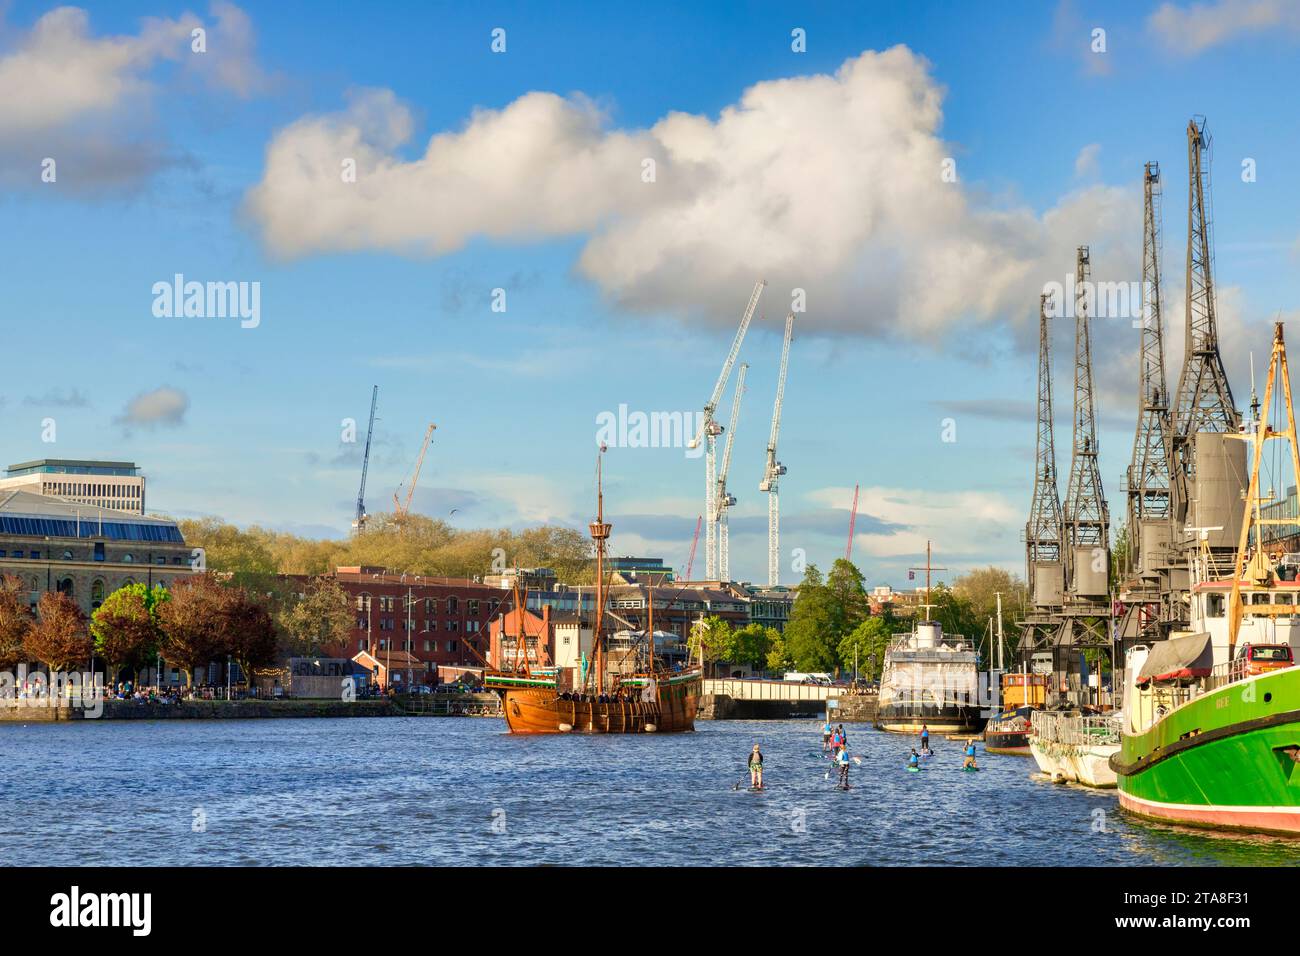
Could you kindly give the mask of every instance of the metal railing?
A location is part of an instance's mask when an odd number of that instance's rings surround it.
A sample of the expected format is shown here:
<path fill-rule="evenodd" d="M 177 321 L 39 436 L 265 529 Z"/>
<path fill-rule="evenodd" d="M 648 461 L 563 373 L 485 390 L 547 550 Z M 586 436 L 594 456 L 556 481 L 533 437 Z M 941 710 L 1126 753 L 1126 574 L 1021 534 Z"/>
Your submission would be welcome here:
<path fill-rule="evenodd" d="M 843 695 L 847 689 L 833 685 L 796 683 L 792 681 L 771 681 L 767 680 L 730 678 L 726 679 L 704 679 L 702 692 L 706 695 L 724 695 L 741 700 L 825 700 Z"/>
<path fill-rule="evenodd" d="M 1091 716 L 1045 711 L 1036 711 L 1031 716 L 1033 734 L 1042 741 L 1070 746 L 1109 745 L 1119 743 L 1122 729 L 1122 722 L 1119 715 Z"/>

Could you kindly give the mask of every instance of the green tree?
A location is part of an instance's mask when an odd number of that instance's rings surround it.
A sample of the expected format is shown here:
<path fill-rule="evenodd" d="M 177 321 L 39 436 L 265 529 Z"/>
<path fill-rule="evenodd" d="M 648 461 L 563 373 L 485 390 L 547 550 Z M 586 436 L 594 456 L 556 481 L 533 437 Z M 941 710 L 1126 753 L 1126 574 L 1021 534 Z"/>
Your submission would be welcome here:
<path fill-rule="evenodd" d="M 874 616 L 863 621 L 849 634 L 842 639 L 838 647 L 841 665 L 845 672 L 851 673 L 856 659 L 858 677 L 867 680 L 875 680 L 879 678 L 883 665 L 885 652 L 895 631 L 895 623 L 885 616 Z"/>
<path fill-rule="evenodd" d="M 766 658 L 766 670 L 775 673 L 783 673 L 794 669 L 794 662 L 782 633 L 778 632 L 769 649 Z"/>
<path fill-rule="evenodd" d="M 765 666 L 770 650 L 779 638 L 779 632 L 772 628 L 753 623 L 733 631 L 728 659 L 733 663 L 744 664 L 760 669 Z"/>
<path fill-rule="evenodd" d="M 150 587 L 142 583 L 134 583 L 122 587 L 110 594 L 92 616 L 91 629 L 96 654 L 104 658 L 109 670 L 108 680 L 112 684 L 121 670 L 129 668 L 133 676 L 157 651 L 162 637 L 158 619 L 158 607 L 169 599 L 169 593 L 160 586 Z"/>
<path fill-rule="evenodd" d="M 864 576 L 856 566 L 846 559 L 836 559 L 826 578 L 825 586 L 831 601 L 835 620 L 834 630 L 837 635 L 844 635 L 854 630 L 870 613 L 869 601 L 866 593 Z"/>
<path fill-rule="evenodd" d="M 687 643 L 687 647 L 693 659 L 699 659 L 701 646 L 706 667 L 719 661 L 729 660 L 732 647 L 733 628 L 728 621 L 716 616 L 711 616 L 693 623 Z"/>
<path fill-rule="evenodd" d="M 807 672 L 831 672 L 838 664 L 839 628 L 842 624 L 843 616 L 833 595 L 816 566 L 809 564 L 784 631 L 784 641 L 787 652 L 797 670 Z"/>

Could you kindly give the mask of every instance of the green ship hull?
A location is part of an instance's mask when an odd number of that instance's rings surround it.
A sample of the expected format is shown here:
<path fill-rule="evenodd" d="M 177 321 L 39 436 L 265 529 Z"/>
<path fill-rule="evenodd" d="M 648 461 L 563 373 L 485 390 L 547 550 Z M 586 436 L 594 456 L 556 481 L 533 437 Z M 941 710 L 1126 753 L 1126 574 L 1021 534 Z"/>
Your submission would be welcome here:
<path fill-rule="evenodd" d="M 1125 810 L 1143 817 L 1186 825 L 1300 836 L 1300 667 L 1289 667 L 1228 684 L 1177 707 L 1142 734 L 1124 735 L 1120 752 L 1111 757 L 1111 765 L 1118 775 L 1119 800 Z"/>

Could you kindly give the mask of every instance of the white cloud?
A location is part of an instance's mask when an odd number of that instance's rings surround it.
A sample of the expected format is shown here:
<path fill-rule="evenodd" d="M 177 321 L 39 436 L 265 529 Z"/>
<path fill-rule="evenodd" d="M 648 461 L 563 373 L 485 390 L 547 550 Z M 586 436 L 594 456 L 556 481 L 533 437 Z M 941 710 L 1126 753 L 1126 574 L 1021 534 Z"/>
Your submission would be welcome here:
<path fill-rule="evenodd" d="M 282 255 L 378 249 L 431 256 L 453 252 L 477 235 L 503 241 L 531 241 L 562 236 L 586 237 L 577 268 L 619 306 L 644 311 L 664 311 L 732 326 L 756 276 L 768 278 L 767 308 L 781 309 L 795 286 L 808 290 L 808 329 L 932 341 L 958 324 L 1033 320 L 1041 283 L 1068 270 L 1076 243 L 1106 244 L 1108 223 L 1122 221 L 1126 234 L 1140 221 L 1139 194 L 1093 186 L 1070 195 L 1040 217 L 1027 208 L 996 208 L 975 203 L 961 182 L 943 181 L 943 162 L 957 152 L 940 137 L 942 92 L 924 59 L 902 46 L 849 59 L 835 73 L 757 83 L 716 118 L 674 112 L 647 129 L 616 130 L 588 99 L 532 91 L 499 110 L 476 110 L 462 129 L 433 135 L 422 154 L 408 160 L 398 150 L 412 138 L 412 115 L 389 90 L 357 92 L 345 113 L 306 117 L 279 132 L 268 146 L 263 178 L 247 197 L 246 208 L 272 250 Z M 357 182 L 343 182 L 342 163 L 356 159 Z M 641 181 L 645 158 L 656 160 L 656 182 Z"/>
<path fill-rule="evenodd" d="M 1098 158 L 1101 151 L 1101 145 L 1097 143 L 1091 143 L 1081 149 L 1075 160 L 1075 176 L 1081 178 L 1088 178 L 1095 177 L 1099 171 Z"/>
<path fill-rule="evenodd" d="M 174 427 L 183 424 L 185 414 L 189 406 L 189 398 L 183 391 L 169 386 L 163 386 L 156 389 L 136 395 L 127 405 L 122 414 L 115 419 L 115 423 L 127 428 L 134 427 L 152 428 L 162 426 Z"/>
<path fill-rule="evenodd" d="M 888 530 L 878 533 L 855 531 L 854 550 L 879 559 L 887 559 L 924 554 L 928 540 L 939 552 L 952 556 L 966 556 L 978 563 L 990 554 L 1006 551 L 996 543 L 1007 538 L 1014 543 L 1017 530 L 1024 520 L 1027 505 L 1010 502 L 1001 495 L 979 491 L 948 490 L 936 491 L 873 486 L 860 488 L 858 507 L 859 518 L 867 514 L 891 526 Z M 848 513 L 854 492 L 850 488 L 832 487 L 809 492 L 806 498 L 827 507 L 842 508 Z"/>
<path fill-rule="evenodd" d="M 1280 31 L 1300 32 L 1300 7 L 1291 0 L 1215 0 L 1215 2 L 1181 5 L 1167 2 L 1155 11 L 1148 20 L 1148 28 L 1173 51 L 1186 55 L 1193 55 L 1215 46 L 1249 34 Z"/>
<path fill-rule="evenodd" d="M 39 183 L 40 161 L 49 156 L 59 165 L 57 182 L 74 189 L 136 180 L 175 159 L 153 130 L 149 107 L 161 84 L 158 69 L 166 63 L 195 74 L 210 85 L 247 95 L 265 82 L 252 57 L 252 29 L 244 12 L 224 0 L 215 0 L 206 53 L 191 52 L 191 31 L 206 24 L 198 15 L 187 12 L 174 19 L 144 18 L 137 34 L 93 36 L 88 11 L 74 7 L 59 7 L 44 14 L 0 56 L 0 157 L 10 169 L 6 179 Z"/>

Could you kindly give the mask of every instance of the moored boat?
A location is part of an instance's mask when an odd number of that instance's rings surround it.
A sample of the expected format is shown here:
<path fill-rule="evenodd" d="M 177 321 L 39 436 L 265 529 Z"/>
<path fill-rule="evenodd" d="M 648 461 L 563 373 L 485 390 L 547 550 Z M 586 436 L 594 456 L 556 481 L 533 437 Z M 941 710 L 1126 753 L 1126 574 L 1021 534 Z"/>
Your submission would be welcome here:
<path fill-rule="evenodd" d="M 1111 756 L 1120 750 L 1121 716 L 1117 714 L 1101 715 L 1087 715 L 1077 711 L 1037 711 L 1031 714 L 1032 731 L 1029 737 L 1030 752 L 1041 772 L 1057 782 L 1074 783 L 1100 789 L 1115 788 L 1116 775 L 1109 763 Z"/>
<path fill-rule="evenodd" d="M 986 720 L 979 703 L 978 686 L 979 657 L 974 646 L 959 635 L 947 635 L 938 621 L 922 620 L 915 623 L 910 633 L 895 635 L 885 654 L 874 725 L 879 729 L 896 733 L 919 733 L 924 727 L 934 734 L 958 735 L 980 733 Z M 927 602 L 922 608 L 928 610 L 930 555 L 927 542 Z"/>
<path fill-rule="evenodd" d="M 1029 737 L 1032 729 L 1031 716 L 1036 710 L 1032 707 L 1022 707 L 1003 712 L 990 719 L 984 730 L 984 748 L 986 752 L 1012 755 L 1031 756 L 1029 742 Z"/>
<path fill-rule="evenodd" d="M 511 733 L 522 734 L 582 733 L 601 734 L 667 733 L 693 731 L 702 683 L 702 671 L 692 667 L 669 671 L 656 656 L 654 645 L 653 595 L 650 602 L 650 623 L 645 635 L 644 668 L 621 673 L 610 673 L 608 636 L 604 625 L 606 596 L 605 567 L 606 544 L 613 526 L 604 520 L 601 457 L 597 458 L 597 516 L 589 525 L 596 552 L 596 595 L 592 665 L 570 669 L 531 667 L 526 651 L 511 669 L 500 661 L 485 674 L 485 685 L 502 694 L 504 715 Z M 515 639 L 516 649 L 526 649 L 530 638 L 522 632 Z"/>
<path fill-rule="evenodd" d="M 1232 568 L 1220 567 L 1202 531 L 1192 569 L 1190 633 L 1129 650 L 1126 661 L 1126 717 L 1121 749 L 1110 761 L 1117 774 L 1121 807 L 1134 815 L 1183 825 L 1300 836 L 1300 669 L 1293 665 L 1293 652 L 1300 634 L 1300 588 L 1295 579 L 1300 556 L 1272 554 L 1261 535 L 1260 471 L 1265 442 L 1277 439 L 1288 441 L 1294 481 L 1300 470 L 1282 325 L 1277 322 L 1262 414 L 1253 433 L 1253 462 L 1239 542 Z M 1285 401 L 1285 429 L 1268 426 L 1268 414 L 1276 385 Z M 1263 646 L 1269 654 L 1251 652 Z"/>

